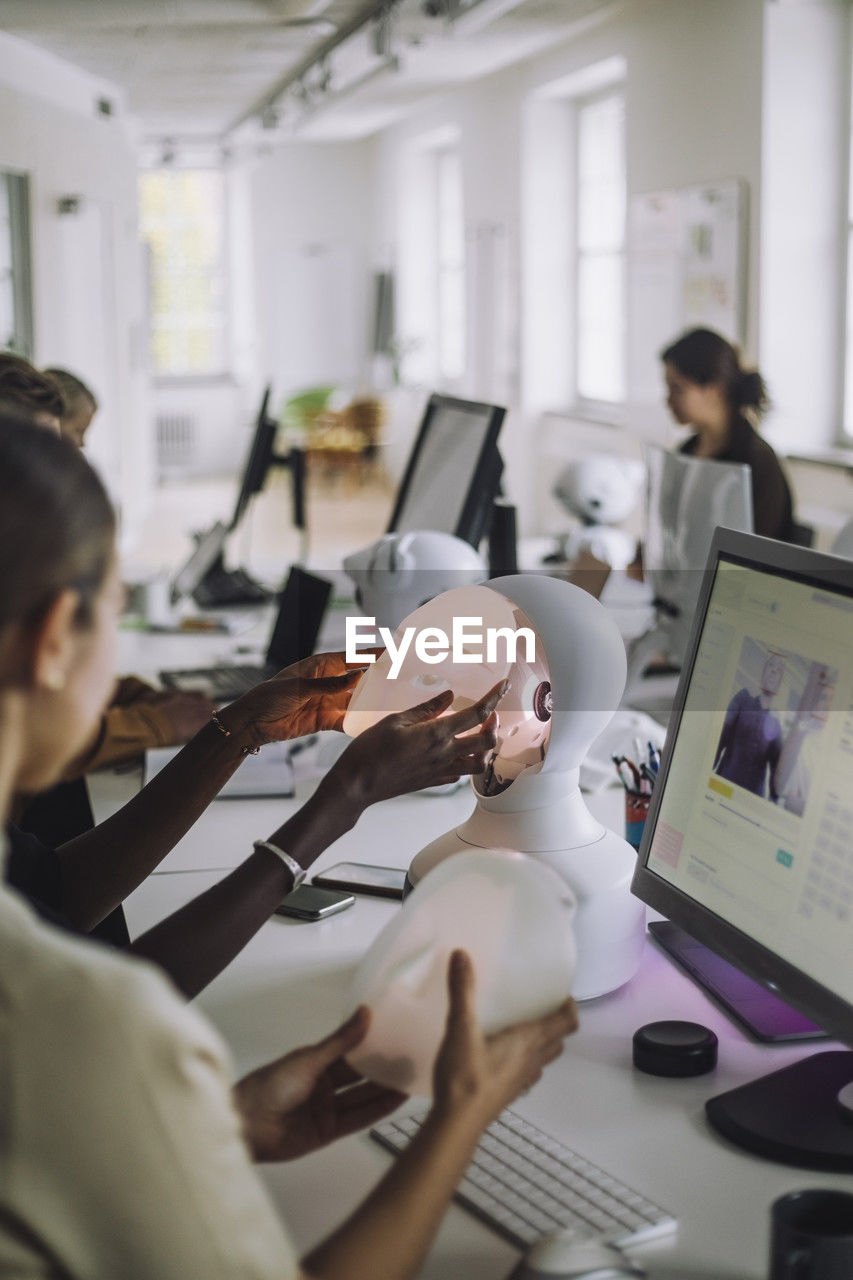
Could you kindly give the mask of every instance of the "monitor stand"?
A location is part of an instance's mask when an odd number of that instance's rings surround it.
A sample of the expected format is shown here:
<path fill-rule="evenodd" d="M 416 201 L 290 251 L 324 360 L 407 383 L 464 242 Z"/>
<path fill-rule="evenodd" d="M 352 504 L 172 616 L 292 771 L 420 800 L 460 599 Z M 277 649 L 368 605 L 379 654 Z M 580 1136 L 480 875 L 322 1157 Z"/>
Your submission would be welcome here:
<path fill-rule="evenodd" d="M 220 553 L 192 592 L 193 599 L 200 608 L 214 608 L 232 605 L 252 605 L 264 603 L 271 598 L 271 593 L 255 581 L 242 569 L 229 570 L 225 568 L 223 558 Z"/>
<path fill-rule="evenodd" d="M 821 1052 L 750 1083 L 710 1099 L 705 1106 L 707 1118 L 714 1129 L 739 1147 L 778 1162 L 824 1172 L 853 1172 L 853 1116 L 840 1093 L 853 1082 L 853 1051 L 838 1050 Z"/>
<path fill-rule="evenodd" d="M 755 1039 L 769 1043 L 828 1038 L 824 1031 L 761 984 L 696 940 L 684 930 L 670 921 L 661 920 L 649 922 L 648 932 L 657 944 L 702 987 Z"/>

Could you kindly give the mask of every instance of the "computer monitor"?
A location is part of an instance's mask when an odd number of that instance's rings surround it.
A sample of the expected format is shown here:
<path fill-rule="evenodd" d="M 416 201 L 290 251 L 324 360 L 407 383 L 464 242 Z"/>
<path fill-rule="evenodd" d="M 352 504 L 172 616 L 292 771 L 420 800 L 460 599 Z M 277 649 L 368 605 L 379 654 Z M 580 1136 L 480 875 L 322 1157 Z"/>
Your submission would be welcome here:
<path fill-rule="evenodd" d="M 853 1046 L 853 566 L 839 558 L 719 528 L 712 544 L 633 883 L 635 894 L 834 1036 Z M 841 1087 L 853 1082 L 853 1052 L 819 1053 L 794 1066 L 712 1099 L 705 1108 L 711 1124 L 733 1141 L 762 1155 L 810 1168 L 853 1171 L 853 1124 L 843 1118 L 836 1098 Z"/>
<path fill-rule="evenodd" d="M 208 530 L 198 535 L 195 547 L 189 558 L 174 576 L 171 585 L 171 598 L 173 605 L 184 597 L 193 595 L 212 568 L 221 561 L 225 543 L 229 530 L 223 522 L 218 521 Z"/>
<path fill-rule="evenodd" d="M 506 412 L 502 407 L 433 394 L 429 399 L 397 496 L 387 533 L 426 530 L 449 533 L 477 546 L 488 528 L 493 500 L 498 492 L 503 464 L 495 444 Z"/>
<path fill-rule="evenodd" d="M 254 434 L 247 454 L 233 515 L 228 528 L 229 532 L 235 530 L 243 516 L 252 497 L 262 489 L 268 471 L 274 460 L 274 449 L 278 423 L 267 414 L 271 392 L 269 383 L 264 390 L 258 414 L 256 418 Z"/>
<path fill-rule="evenodd" d="M 657 642 L 677 667 L 683 660 L 704 568 L 714 531 L 718 526 L 749 532 L 753 529 L 751 474 L 749 466 L 695 457 L 648 445 L 645 451 L 647 474 L 646 528 L 643 549 L 644 573 L 652 587 L 656 610 Z"/>

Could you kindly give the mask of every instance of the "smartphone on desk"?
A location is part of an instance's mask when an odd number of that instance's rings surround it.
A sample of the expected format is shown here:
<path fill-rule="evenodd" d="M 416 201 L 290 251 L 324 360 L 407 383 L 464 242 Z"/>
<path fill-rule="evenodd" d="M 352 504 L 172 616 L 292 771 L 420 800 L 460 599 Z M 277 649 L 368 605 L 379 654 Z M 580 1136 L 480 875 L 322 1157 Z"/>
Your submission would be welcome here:
<path fill-rule="evenodd" d="M 356 901 L 352 894 L 325 888 L 316 887 L 313 883 L 301 885 L 285 897 L 282 902 L 275 910 L 275 914 L 306 920 L 316 921 L 349 908 Z"/>
<path fill-rule="evenodd" d="M 327 870 L 317 874 L 313 879 L 313 884 L 326 886 L 401 900 L 403 899 L 406 870 L 375 865 L 350 862 L 340 862 Z"/>

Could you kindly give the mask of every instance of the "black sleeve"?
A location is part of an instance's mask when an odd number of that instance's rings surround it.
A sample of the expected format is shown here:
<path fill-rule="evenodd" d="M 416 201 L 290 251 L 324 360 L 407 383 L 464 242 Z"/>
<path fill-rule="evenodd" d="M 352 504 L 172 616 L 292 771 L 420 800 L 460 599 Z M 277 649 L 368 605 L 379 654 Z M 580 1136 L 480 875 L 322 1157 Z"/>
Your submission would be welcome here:
<path fill-rule="evenodd" d="M 792 520 L 792 501 L 790 491 L 780 463 L 770 445 L 759 438 L 755 442 L 750 459 L 754 516 L 754 530 L 756 534 L 786 541 L 790 537 Z"/>
<path fill-rule="evenodd" d="M 10 823 L 6 831 L 9 847 L 5 871 L 5 881 L 28 900 L 39 915 L 53 923 L 65 924 L 62 910 L 64 893 L 61 863 L 56 851 L 43 844 L 36 836 L 24 832 Z"/>
<path fill-rule="evenodd" d="M 79 933 L 65 915 L 62 861 L 56 851 L 43 843 L 35 836 L 9 824 L 6 830 L 9 848 L 5 871 L 5 881 L 26 898 L 36 913 L 44 920 L 74 933 Z M 95 927 L 88 936 L 119 948 L 129 947 L 130 939 L 122 907 L 120 905 Z"/>

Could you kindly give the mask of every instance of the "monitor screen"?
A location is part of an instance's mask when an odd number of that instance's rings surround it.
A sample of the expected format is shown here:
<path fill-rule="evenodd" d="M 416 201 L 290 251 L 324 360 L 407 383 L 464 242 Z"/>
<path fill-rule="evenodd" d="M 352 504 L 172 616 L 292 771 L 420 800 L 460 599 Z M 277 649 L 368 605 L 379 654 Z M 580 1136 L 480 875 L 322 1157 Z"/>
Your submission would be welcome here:
<path fill-rule="evenodd" d="M 245 512 L 252 497 L 263 487 L 273 456 L 277 426 L 276 422 L 267 415 L 271 392 L 271 388 L 268 384 L 264 391 L 255 424 L 255 428 L 244 466 L 234 511 L 228 531 L 236 529 Z"/>
<path fill-rule="evenodd" d="M 715 535 L 632 887 L 637 895 L 839 1039 L 853 1046 L 853 568 L 841 559 L 720 528 Z M 810 1167 L 853 1169 L 853 1126 L 841 1119 L 834 1100 L 840 1084 L 853 1080 L 853 1053 L 812 1056 L 788 1071 L 808 1070 L 813 1078 L 770 1076 L 707 1103 L 710 1122 L 732 1139 L 763 1154 Z M 828 1060 L 825 1091 L 814 1081 L 820 1058 Z"/>
<path fill-rule="evenodd" d="M 277 613 L 266 656 L 267 662 L 280 670 L 313 654 L 333 586 L 329 580 L 310 573 L 294 564 L 277 601 Z"/>
<path fill-rule="evenodd" d="M 171 596 L 173 604 L 183 597 L 192 595 L 206 575 L 222 554 L 228 531 L 223 522 L 216 522 L 211 529 L 199 536 L 195 547 L 190 557 L 174 577 L 171 586 Z"/>
<path fill-rule="evenodd" d="M 647 901 L 650 888 L 665 914 L 678 914 L 686 929 L 716 949 L 723 944 L 737 963 L 778 986 L 786 980 L 785 1000 L 810 1000 L 806 1013 L 853 1043 L 853 796 L 853 569 L 832 558 L 801 552 L 797 571 L 777 561 L 792 562 L 791 550 L 762 539 L 741 537 L 741 554 L 724 551 L 726 536 L 718 533 L 720 548 L 694 634 L 695 648 L 682 674 L 661 775 L 643 839 L 636 889 Z M 770 548 L 777 563 L 767 563 Z"/>
<path fill-rule="evenodd" d="M 399 489 L 388 532 L 434 531 L 452 534 L 476 546 L 485 533 L 493 500 L 498 491 L 502 464 L 495 444 L 506 411 L 501 407 L 433 395 L 429 401 Z"/>

